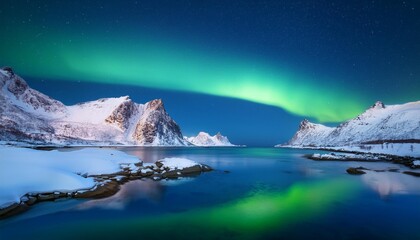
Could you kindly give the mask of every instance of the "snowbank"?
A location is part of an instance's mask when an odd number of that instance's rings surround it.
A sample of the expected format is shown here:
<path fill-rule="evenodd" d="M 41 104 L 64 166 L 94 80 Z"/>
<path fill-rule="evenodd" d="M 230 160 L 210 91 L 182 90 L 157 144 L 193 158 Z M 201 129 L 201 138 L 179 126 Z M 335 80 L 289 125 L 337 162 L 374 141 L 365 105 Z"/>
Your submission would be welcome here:
<path fill-rule="evenodd" d="M 334 149 L 344 151 L 352 151 L 357 152 L 374 153 L 387 154 L 399 156 L 403 156 L 420 157 L 420 143 L 384 143 L 382 144 L 368 144 L 351 146 L 333 147 L 329 147 L 329 149 Z"/>
<path fill-rule="evenodd" d="M 322 154 L 316 153 L 311 156 L 312 159 L 323 160 L 361 160 L 378 161 L 383 160 L 378 156 L 377 156 L 369 154 L 357 154 L 339 153 L 341 154 L 334 153 Z"/>
<path fill-rule="evenodd" d="M 198 163 L 188 159 L 182 158 L 165 158 L 161 160 L 158 161 L 161 162 L 163 165 L 163 167 L 169 167 L 171 171 L 172 170 L 175 169 L 182 170 L 182 169 L 191 167 L 199 165 Z"/>
<path fill-rule="evenodd" d="M 93 178 L 85 178 L 80 175 L 101 174 L 108 174 L 118 172 L 124 167 L 128 167 L 133 170 L 137 167 L 133 164 L 139 162 L 139 159 L 116 150 L 87 148 L 79 150 L 62 152 L 57 150 L 49 151 L 44 151 L 22 148 L 4 146 L 0 146 L 0 206 L 7 205 L 11 202 L 19 202 L 20 197 L 29 192 L 71 191 L 77 189 L 92 188 L 95 184 Z"/>

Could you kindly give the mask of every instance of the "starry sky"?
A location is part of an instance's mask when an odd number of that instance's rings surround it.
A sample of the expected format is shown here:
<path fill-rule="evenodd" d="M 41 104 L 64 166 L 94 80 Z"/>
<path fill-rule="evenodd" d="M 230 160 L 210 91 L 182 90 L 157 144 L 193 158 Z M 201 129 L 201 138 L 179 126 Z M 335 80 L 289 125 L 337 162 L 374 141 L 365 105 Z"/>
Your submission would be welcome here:
<path fill-rule="evenodd" d="M 32 87 L 68 104 L 108 97 L 128 95 L 137 102 L 144 102 L 157 98 L 162 98 L 169 113 L 180 125 L 184 135 L 193 135 L 202 130 L 214 134 L 220 131 L 235 143 L 253 146 L 269 146 L 287 141 L 294 133 L 302 119 L 333 125 L 356 116 L 379 99 L 389 105 L 420 100 L 420 1 L 323 1 L 271 1 L 257 0 L 249 1 L 161 0 L 139 1 L 39 1 L 3 0 L 0 6 L 1 33 L 0 42 L 0 65 L 12 66 Z"/>

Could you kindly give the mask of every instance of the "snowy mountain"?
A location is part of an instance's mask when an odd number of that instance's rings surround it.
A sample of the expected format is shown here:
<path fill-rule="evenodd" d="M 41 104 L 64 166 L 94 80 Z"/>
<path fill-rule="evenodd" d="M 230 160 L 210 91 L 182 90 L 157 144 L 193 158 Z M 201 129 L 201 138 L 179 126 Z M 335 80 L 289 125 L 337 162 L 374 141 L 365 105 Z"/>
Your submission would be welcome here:
<path fill-rule="evenodd" d="M 197 136 L 188 138 L 186 137 L 183 138 L 194 145 L 199 146 L 237 146 L 229 142 L 228 137 L 223 136 L 220 132 L 213 136 L 210 136 L 208 133 L 204 132 L 200 132 Z"/>
<path fill-rule="evenodd" d="M 14 73 L 10 67 L 0 69 L 0 142 L 23 142 L 32 144 L 96 145 L 150 145 L 154 146 L 181 145 L 190 145 L 183 137 L 179 127 L 166 111 L 162 101 L 158 99 L 142 104 L 135 103 L 127 96 L 116 98 L 106 98 L 74 105 L 69 107 L 29 87 L 25 81 Z"/>
<path fill-rule="evenodd" d="M 381 102 L 378 101 L 363 113 L 355 118 L 345 122 L 334 128 L 318 124 L 311 123 L 307 120 L 302 121 L 297 132 L 287 144 L 291 146 L 314 147 L 343 146 L 348 146 L 354 144 L 377 144 L 385 142 L 402 143 L 407 142 L 411 143 L 420 142 L 420 101 L 407 103 L 400 105 L 392 105 L 386 106 Z"/>

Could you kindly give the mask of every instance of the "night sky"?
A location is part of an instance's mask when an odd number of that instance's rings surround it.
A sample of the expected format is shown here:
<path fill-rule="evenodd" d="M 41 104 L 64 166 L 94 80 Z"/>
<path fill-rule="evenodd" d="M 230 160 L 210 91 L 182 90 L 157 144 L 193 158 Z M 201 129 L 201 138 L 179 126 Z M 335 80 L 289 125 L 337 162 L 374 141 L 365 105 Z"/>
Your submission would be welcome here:
<path fill-rule="evenodd" d="M 420 99 L 420 1 L 273 1 L 203 1 L 172 1 L 36 1 L 2 0 L 0 6 L 0 66 L 10 66 L 34 88 L 68 104 L 108 97 L 128 95 L 137 102 L 144 102 L 157 98 L 162 98 L 169 113 L 180 125 L 184 135 L 193 135 L 202 130 L 213 134 L 220 131 L 235 143 L 253 146 L 269 146 L 287 141 L 296 130 L 300 121 L 305 118 L 330 125 L 352 118 L 378 100 L 392 105 Z"/>

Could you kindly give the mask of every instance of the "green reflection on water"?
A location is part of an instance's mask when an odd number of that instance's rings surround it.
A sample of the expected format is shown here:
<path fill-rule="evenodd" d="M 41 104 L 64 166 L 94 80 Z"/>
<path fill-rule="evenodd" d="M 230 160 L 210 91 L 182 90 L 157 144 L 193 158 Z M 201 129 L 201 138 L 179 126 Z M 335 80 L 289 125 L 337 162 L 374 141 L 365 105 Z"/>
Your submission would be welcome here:
<path fill-rule="evenodd" d="M 203 239 L 244 238 L 253 239 L 274 231 L 280 231 L 297 223 L 320 217 L 333 210 L 333 205 L 340 201 L 348 200 L 355 195 L 359 185 L 352 181 L 337 179 L 333 180 L 302 184 L 294 184 L 284 192 L 260 192 L 236 201 L 215 207 L 178 213 L 171 213 L 158 216 L 133 218 L 120 220 L 114 220 L 80 221 L 70 224 L 51 226 L 49 230 L 43 229 L 41 235 L 64 238 L 105 238 L 127 236 L 145 239 L 175 238 L 180 239 Z"/>

